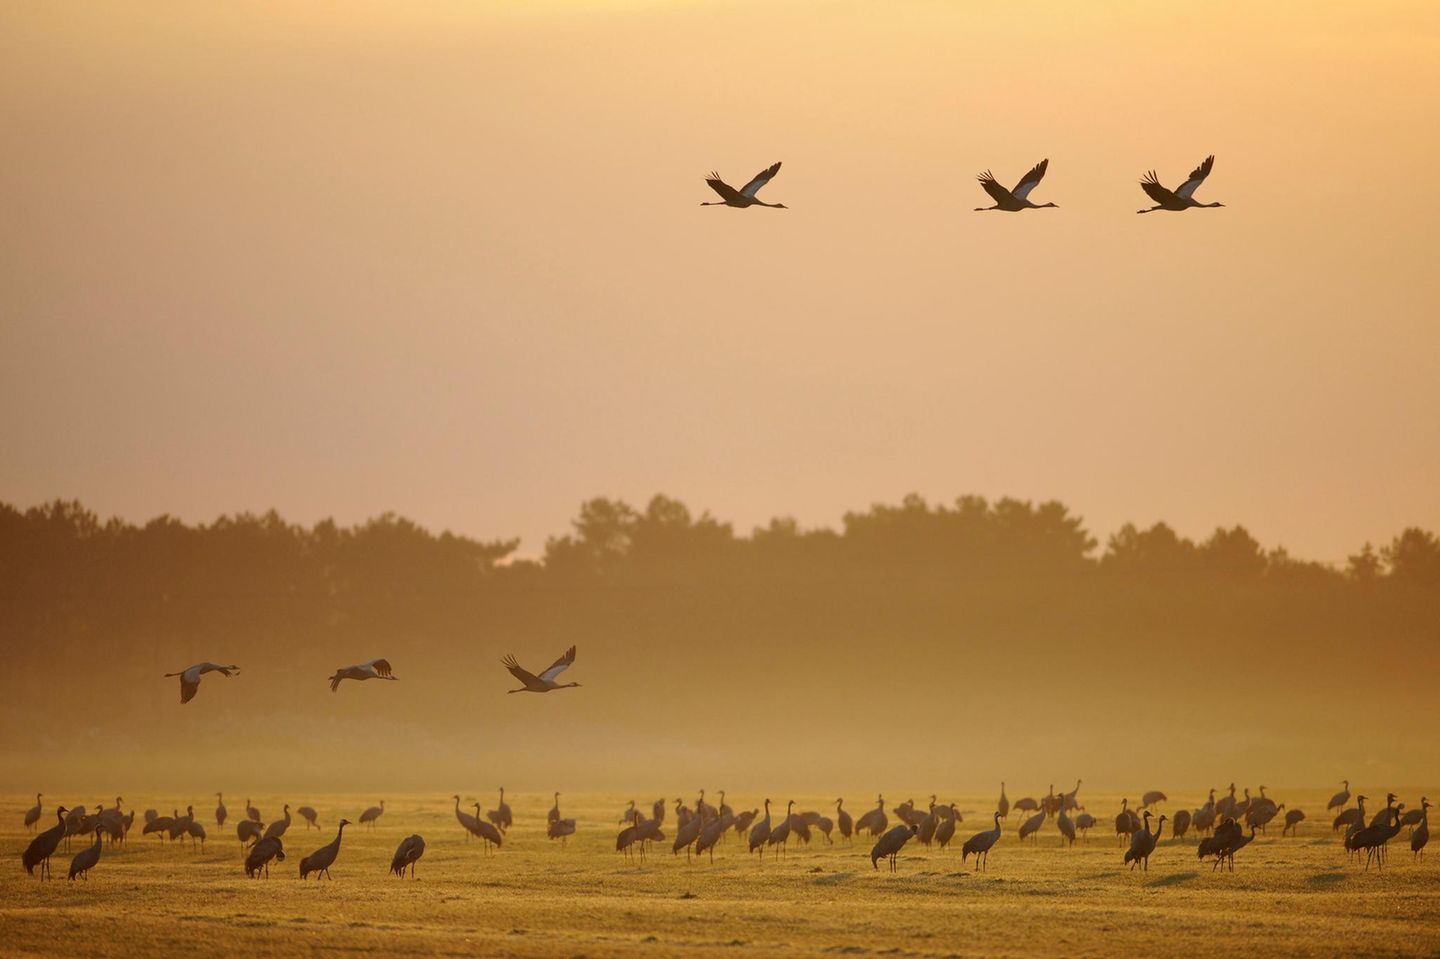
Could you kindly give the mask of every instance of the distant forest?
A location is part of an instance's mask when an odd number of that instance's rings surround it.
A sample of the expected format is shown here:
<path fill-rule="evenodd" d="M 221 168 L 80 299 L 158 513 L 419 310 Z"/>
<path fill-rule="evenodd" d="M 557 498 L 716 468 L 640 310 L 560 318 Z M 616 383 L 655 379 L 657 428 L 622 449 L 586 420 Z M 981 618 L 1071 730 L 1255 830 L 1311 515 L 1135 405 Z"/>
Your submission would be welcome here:
<path fill-rule="evenodd" d="M 964 605 L 964 616 L 1000 614 L 1043 598 L 1044 608 L 1070 622 L 1079 614 L 1096 626 L 1183 616 L 1186 624 L 1203 628 L 1245 617 L 1314 619 L 1318 624 L 1412 622 L 1415 614 L 1433 617 L 1440 592 L 1440 540 L 1426 529 L 1406 528 L 1380 549 L 1364 543 L 1341 570 L 1290 556 L 1283 547 L 1265 548 L 1241 526 L 1217 529 L 1203 541 L 1191 541 L 1161 522 L 1143 530 L 1127 523 L 1101 547 L 1080 519 L 1061 503 L 963 497 L 946 506 L 917 497 L 845 515 L 840 529 L 803 529 L 792 519 L 777 519 L 745 536 L 705 512 L 697 516 L 679 500 L 657 494 L 642 511 L 620 500 L 597 498 L 583 503 L 568 535 L 549 539 L 540 560 L 513 560 L 519 540 L 485 542 L 429 530 L 389 513 L 351 528 L 326 520 L 308 528 L 287 522 L 276 513 L 232 515 L 194 526 L 163 515 L 141 525 L 100 517 L 77 502 L 57 501 L 26 509 L 0 503 L 0 588 L 6 628 L 57 634 L 84 623 L 109 631 L 167 620 L 248 621 L 260 608 L 296 627 L 372 618 L 445 622 L 502 597 L 606 593 L 640 597 L 671 592 L 712 595 L 721 603 L 793 593 L 800 608 L 829 593 L 902 605 L 922 590 L 928 614 L 952 602 Z"/>
<path fill-rule="evenodd" d="M 559 764 L 567 780 L 621 787 L 637 770 L 722 768 L 751 782 L 797 774 L 791 752 L 743 753 L 741 745 L 797 733 L 806 744 L 805 775 L 844 778 L 864 773 L 853 757 L 882 747 L 893 769 L 927 782 L 939 737 L 948 741 L 946 776 L 1005 779 L 1003 743 L 1032 770 L 1084 768 L 1086 777 L 1134 775 L 1124 749 L 1148 748 L 1153 775 L 1180 775 L 1201 760 L 1219 776 L 1247 763 L 1270 777 L 1328 775 L 1333 757 L 1377 754 L 1396 768 L 1429 769 L 1440 753 L 1408 736 L 1375 747 L 1375 724 L 1406 724 L 1433 702 L 1433 677 L 1440 668 L 1440 544 L 1431 532 L 1408 528 L 1381 547 L 1361 546 L 1341 570 L 1297 559 L 1234 526 L 1194 543 L 1164 525 L 1121 528 L 1102 545 L 1063 504 L 968 498 L 937 506 L 916 497 L 846 515 L 839 529 L 804 529 L 782 518 L 748 534 L 660 495 L 642 510 L 608 498 L 583 503 L 568 535 L 550 539 L 538 560 L 516 559 L 517 541 L 479 542 L 385 515 L 355 526 L 290 524 L 273 512 L 189 525 L 164 515 L 141 525 L 103 519 L 74 501 L 0 510 L 0 629 L 8 666 L 0 674 L 0 765 L 20 790 L 44 780 L 78 783 L 75 748 L 92 757 L 86 773 L 189 790 L 238 776 L 230 740 L 243 739 L 274 776 L 316 788 L 373 788 L 374 765 L 391 763 L 447 794 L 462 775 L 501 776 L 488 782 L 549 788 Z M 578 643 L 575 696 L 506 697 L 505 652 L 538 666 Z M 323 681 L 338 665 L 388 656 L 403 682 L 331 694 Z M 241 679 L 208 678 L 195 703 L 181 709 L 171 672 L 203 659 L 244 665 Z M 1213 712 L 1220 727 L 1250 729 L 1252 736 L 1195 740 L 1189 718 Z M 634 768 L 616 759 L 639 742 L 652 758 Z"/>

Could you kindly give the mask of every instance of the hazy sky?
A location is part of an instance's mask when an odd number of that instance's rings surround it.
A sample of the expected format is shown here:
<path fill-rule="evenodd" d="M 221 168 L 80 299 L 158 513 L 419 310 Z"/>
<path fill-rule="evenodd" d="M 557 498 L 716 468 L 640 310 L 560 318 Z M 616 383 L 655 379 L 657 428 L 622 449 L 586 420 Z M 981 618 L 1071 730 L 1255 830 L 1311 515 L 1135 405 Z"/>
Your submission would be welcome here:
<path fill-rule="evenodd" d="M 1440 528 L 1440 270 L 1436 269 L 1435 101 L 1440 91 L 1440 6 L 1433 2 L 1135 3 L 526 2 L 240 4 L 0 2 L 0 500 L 27 505 L 60 495 L 139 521 L 165 511 L 193 520 L 274 506 L 293 519 L 355 521 L 387 509 L 481 537 L 521 535 L 534 554 L 588 496 L 669 493 L 747 528 L 778 513 L 833 525 L 843 510 L 917 491 L 944 500 L 964 492 L 1066 500 L 1102 537 L 1121 522 L 1166 519 L 1193 536 L 1235 521 L 1301 555 L 1331 560 L 1411 523 Z M 1210 152 L 1218 161 L 1200 196 L 1227 208 L 1139 217 L 1138 175 L 1152 167 L 1172 186 Z M 971 212 L 988 201 L 972 177 L 987 166 L 1008 183 L 1045 156 L 1051 171 L 1033 198 L 1061 208 L 1018 215 Z M 701 208 L 711 167 L 737 184 L 776 159 L 786 166 L 764 194 L 791 210 Z"/>

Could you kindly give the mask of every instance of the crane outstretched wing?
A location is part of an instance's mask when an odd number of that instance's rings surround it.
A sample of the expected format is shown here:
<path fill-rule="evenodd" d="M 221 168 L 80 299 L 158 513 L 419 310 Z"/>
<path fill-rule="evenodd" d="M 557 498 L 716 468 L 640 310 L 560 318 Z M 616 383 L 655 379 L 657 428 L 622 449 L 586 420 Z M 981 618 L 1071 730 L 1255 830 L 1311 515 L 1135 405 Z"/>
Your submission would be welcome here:
<path fill-rule="evenodd" d="M 997 181 L 991 172 L 988 170 L 976 177 L 985 190 L 997 204 L 1005 204 L 1013 199 L 1012 194 Z"/>
<path fill-rule="evenodd" d="M 1174 202 L 1178 199 L 1174 193 L 1159 183 L 1156 173 L 1152 170 L 1147 173 L 1140 182 L 1143 190 L 1158 204 L 1163 205 Z"/>
<path fill-rule="evenodd" d="M 512 674 L 517 679 L 526 685 L 538 682 L 537 678 L 531 673 L 519 665 L 513 655 L 507 655 L 501 662 Z"/>
<path fill-rule="evenodd" d="M 758 191 L 769 182 L 777 174 L 781 167 L 781 162 L 777 162 L 758 174 L 741 189 L 740 193 L 747 197 L 754 198 Z"/>
<path fill-rule="evenodd" d="M 718 173 L 713 172 L 706 179 L 707 184 L 719 195 L 727 202 L 730 202 L 741 199 L 741 195 L 733 188 L 728 185 L 719 177 Z"/>
<path fill-rule="evenodd" d="M 380 658 L 370 662 L 365 665 L 374 669 L 375 673 L 380 677 L 389 678 L 392 673 L 392 668 L 387 659 Z"/>
<path fill-rule="evenodd" d="M 192 700 L 198 691 L 199 682 L 198 678 L 193 681 L 188 680 L 183 674 L 180 679 L 181 693 L 181 704 L 185 704 Z"/>
<path fill-rule="evenodd" d="M 1021 180 L 1011 192 L 1016 199 L 1025 200 L 1033 189 L 1043 179 L 1048 167 L 1048 157 L 1035 165 Z"/>
<path fill-rule="evenodd" d="M 1213 168 L 1214 156 L 1210 155 L 1192 171 L 1189 177 L 1175 192 L 1180 198 L 1189 199 L 1198 187 L 1208 176 Z"/>
<path fill-rule="evenodd" d="M 542 673 L 540 677 L 543 681 L 552 682 L 567 668 L 576 660 L 576 646 L 571 646 L 559 659 Z"/>

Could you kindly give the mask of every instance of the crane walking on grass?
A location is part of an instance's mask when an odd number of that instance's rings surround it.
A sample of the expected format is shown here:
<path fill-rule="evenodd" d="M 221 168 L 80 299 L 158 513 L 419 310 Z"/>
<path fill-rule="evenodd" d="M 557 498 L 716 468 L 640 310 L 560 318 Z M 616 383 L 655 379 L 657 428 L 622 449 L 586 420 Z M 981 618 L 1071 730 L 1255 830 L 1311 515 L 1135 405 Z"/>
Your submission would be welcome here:
<path fill-rule="evenodd" d="M 302 880 L 306 879 L 311 872 L 317 873 L 317 883 L 322 875 L 326 878 L 333 880 L 328 868 L 335 863 L 337 858 L 345 826 L 350 824 L 349 820 L 343 818 L 339 821 L 336 838 L 330 843 L 302 859 L 299 869 L 299 875 Z"/>

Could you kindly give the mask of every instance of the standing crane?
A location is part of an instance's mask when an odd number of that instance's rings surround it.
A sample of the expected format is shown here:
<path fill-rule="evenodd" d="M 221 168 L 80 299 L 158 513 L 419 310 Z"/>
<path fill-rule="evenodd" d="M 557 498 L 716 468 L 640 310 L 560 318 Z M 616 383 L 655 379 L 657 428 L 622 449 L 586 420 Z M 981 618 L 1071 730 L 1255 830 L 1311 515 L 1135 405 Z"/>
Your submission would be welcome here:
<path fill-rule="evenodd" d="M 842 836 L 848 843 L 850 840 L 854 831 L 854 823 L 853 819 L 849 813 L 843 809 L 843 798 L 836 799 L 836 815 L 837 825 Z"/>
<path fill-rule="evenodd" d="M 218 672 L 228 677 L 239 673 L 240 669 L 235 665 L 219 665 L 208 662 L 203 662 L 189 667 L 179 672 L 164 674 L 165 678 L 179 677 L 181 690 L 181 704 L 185 704 L 191 701 L 196 694 L 203 674 L 210 672 Z"/>
<path fill-rule="evenodd" d="M 65 807 L 61 806 L 56 810 L 58 824 L 40 833 L 30 842 L 22 856 L 22 863 L 28 875 L 34 875 L 36 865 L 41 866 L 40 879 L 50 878 L 49 860 L 66 834 L 67 830 L 65 815 L 67 811 Z"/>
<path fill-rule="evenodd" d="M 962 846 L 962 863 L 966 861 L 971 854 L 976 855 L 977 859 L 976 871 L 981 871 L 983 859 L 985 869 L 988 870 L 988 853 L 1001 836 L 1001 829 L 1000 824 L 1003 814 L 998 810 L 994 813 L 993 828 L 972 835 Z"/>
<path fill-rule="evenodd" d="M 279 838 L 283 836 L 288 829 L 292 821 L 289 804 L 284 804 L 283 809 L 283 819 L 279 819 L 271 823 L 266 829 L 264 834 L 264 838 Z"/>
<path fill-rule="evenodd" d="M 373 831 L 376 822 L 381 815 L 385 812 L 385 800 L 381 799 L 378 806 L 371 807 L 362 812 L 359 822 L 362 824 L 368 824 Z"/>
<path fill-rule="evenodd" d="M 1179 212 L 1193 208 L 1208 208 L 1223 207 L 1222 202 L 1200 203 L 1193 198 L 1194 193 L 1210 174 L 1214 164 L 1214 156 L 1210 155 L 1192 171 L 1186 181 L 1173 191 L 1161 185 L 1154 170 L 1149 171 L 1140 182 L 1143 190 L 1155 202 L 1155 206 L 1137 211 L 1137 213 L 1145 213 L 1162 210 Z"/>
<path fill-rule="evenodd" d="M 560 809 L 558 803 L 558 799 L 560 794 L 558 791 L 553 794 L 554 802 L 552 807 L 547 814 L 547 823 L 552 823 L 558 821 L 561 817 Z M 626 813 L 633 818 L 635 811 L 633 801 L 631 807 Z"/>
<path fill-rule="evenodd" d="M 759 206 L 783 209 L 788 208 L 782 203 L 767 203 L 757 198 L 758 191 L 771 181 L 780 170 L 781 162 L 777 162 L 759 173 L 738 191 L 723 181 L 717 172 L 713 172 L 706 178 L 706 182 L 722 199 L 718 201 L 701 202 L 701 206 L 722 205 L 738 208 L 747 208 L 751 206 Z"/>
<path fill-rule="evenodd" d="M 1143 871 L 1148 871 L 1148 860 L 1155 848 L 1167 817 L 1162 814 L 1159 818 L 1156 831 L 1152 834 L 1148 826 L 1152 813 L 1148 810 L 1144 811 L 1142 828 L 1131 836 L 1130 848 L 1125 853 L 1124 862 L 1130 864 L 1132 872 L 1137 864 L 1143 865 Z"/>
<path fill-rule="evenodd" d="M 216 793 L 217 805 L 215 812 L 215 816 L 217 827 L 223 827 L 228 814 L 228 812 L 223 802 L 223 794 L 219 792 Z"/>
<path fill-rule="evenodd" d="M 879 836 L 887 829 L 888 819 L 885 813 L 885 802 L 882 794 L 877 799 L 877 807 L 864 813 L 856 822 L 855 827 L 857 835 L 862 831 L 869 831 L 872 836 Z"/>
<path fill-rule="evenodd" d="M 36 793 L 36 804 L 25 812 L 24 819 L 24 824 L 28 832 L 33 832 L 40 817 L 42 812 L 41 800 L 42 794 Z"/>
<path fill-rule="evenodd" d="M 1327 813 L 1332 809 L 1343 809 L 1349 801 L 1351 797 L 1348 780 L 1342 780 L 1343 789 L 1332 796 L 1328 802 L 1326 808 Z"/>
<path fill-rule="evenodd" d="M 997 805 L 997 810 L 1000 812 L 1001 818 L 1008 818 L 1010 811 L 1010 802 L 1006 794 L 1005 784 L 1002 780 L 1000 796 Z"/>
<path fill-rule="evenodd" d="M 760 859 L 763 864 L 764 848 L 770 838 L 771 828 L 770 799 L 764 800 L 764 818 L 752 825 L 748 838 L 749 852 L 754 853 L 757 847 L 760 851 Z"/>
<path fill-rule="evenodd" d="M 1413 857 L 1418 860 L 1423 858 L 1425 847 L 1428 843 L 1428 810 L 1431 806 L 1426 797 L 1421 798 L 1421 819 L 1411 833 L 1410 841 Z"/>
<path fill-rule="evenodd" d="M 496 809 L 487 813 L 487 818 L 504 833 L 513 825 L 513 817 L 511 808 L 505 801 L 504 795 L 505 791 L 504 787 L 499 788 L 499 801 Z"/>
<path fill-rule="evenodd" d="M 452 797 L 455 802 L 454 812 L 457 820 L 466 831 L 466 842 L 470 840 L 472 836 L 479 837 L 478 822 L 475 816 L 460 809 L 460 796 L 456 794 Z"/>
<path fill-rule="evenodd" d="M 473 806 L 475 813 L 476 832 L 485 843 L 484 851 L 489 854 L 492 843 L 496 850 L 501 847 L 503 838 L 498 828 L 491 823 L 480 818 L 480 805 L 477 801 Z"/>
<path fill-rule="evenodd" d="M 72 881 L 78 876 L 88 882 L 88 871 L 98 863 L 101 855 L 103 827 L 97 826 L 94 831 L 95 840 L 92 846 L 82 850 L 73 857 L 67 878 Z"/>
<path fill-rule="evenodd" d="M 1029 195 L 1042 180 L 1048 168 L 1048 158 L 1039 162 L 1026 173 L 1013 189 L 1008 190 L 1000 184 L 989 170 L 976 176 L 985 191 L 995 201 L 994 206 L 975 208 L 976 212 L 996 210 L 1008 212 L 1019 212 L 1027 209 L 1056 208 L 1056 203 L 1036 204 L 1028 199 Z"/>
<path fill-rule="evenodd" d="M 337 834 L 332 842 L 322 847 L 311 854 L 302 858 L 299 869 L 300 878 L 304 881 L 312 871 L 317 874 L 317 883 L 322 875 L 326 878 L 333 880 L 329 870 L 337 858 L 345 826 L 350 824 L 349 820 L 342 818 L 338 825 Z M 270 839 L 279 840 L 279 836 L 267 837 L 257 847 Z"/>

